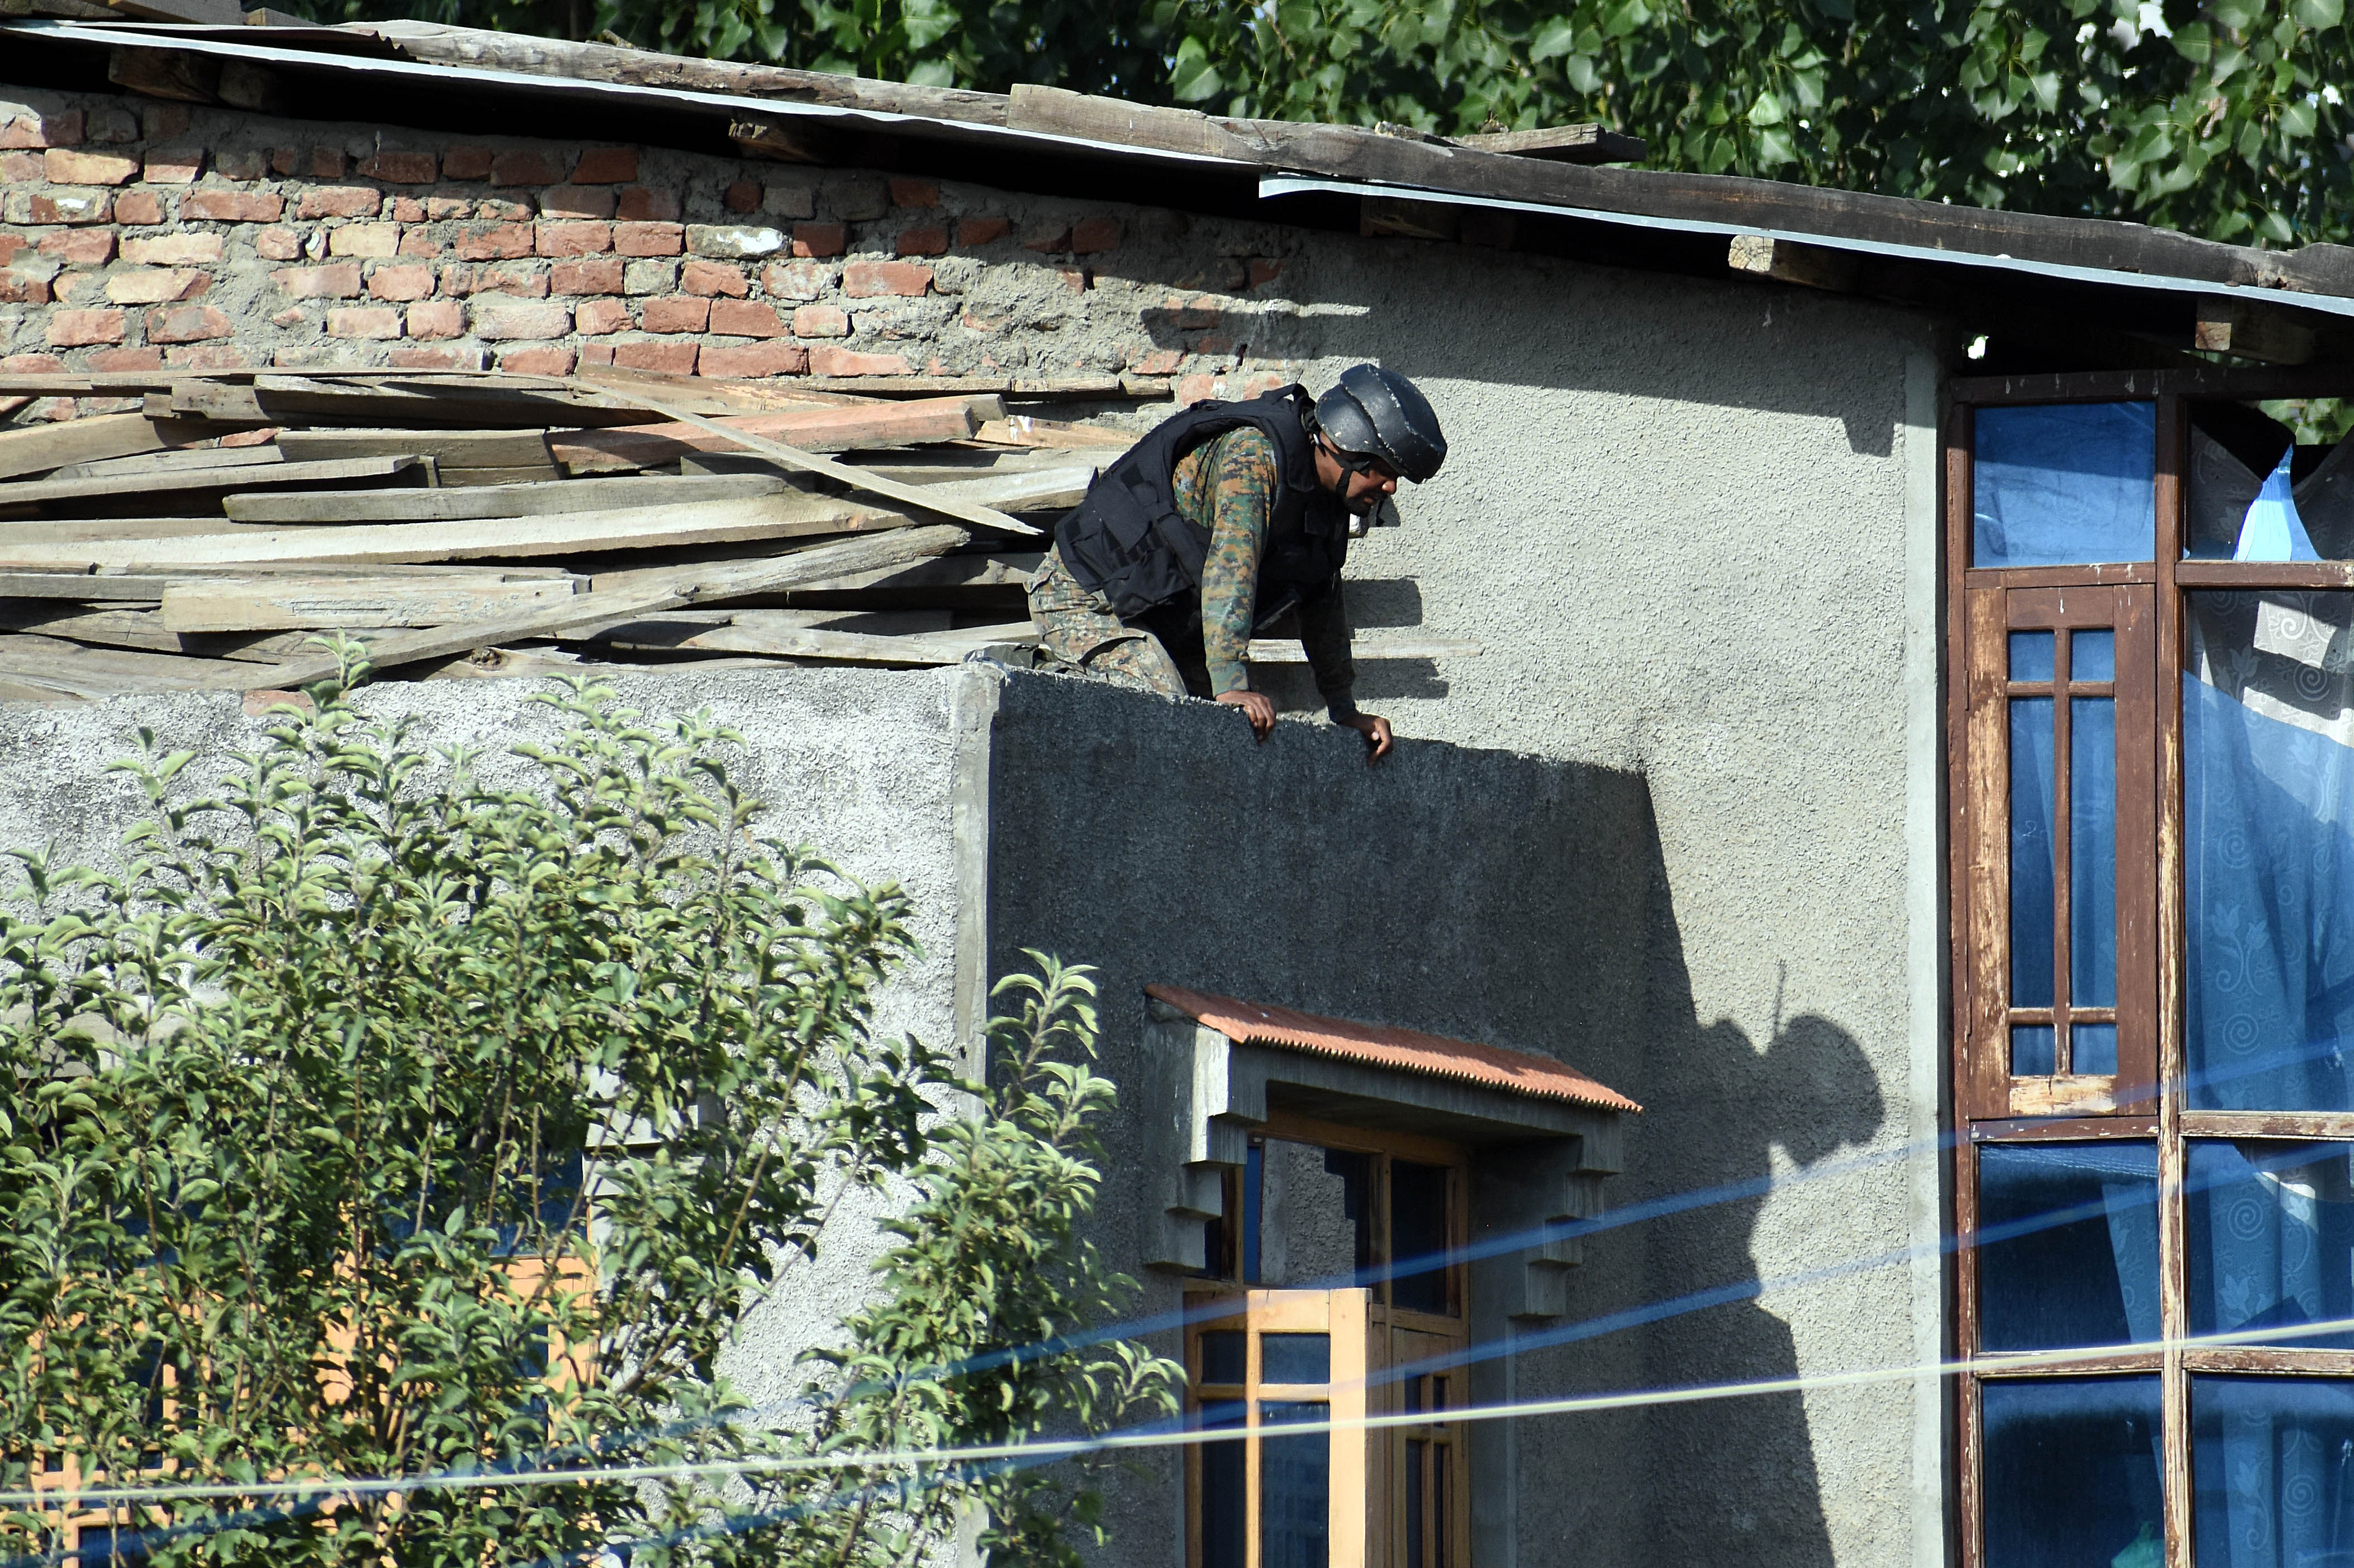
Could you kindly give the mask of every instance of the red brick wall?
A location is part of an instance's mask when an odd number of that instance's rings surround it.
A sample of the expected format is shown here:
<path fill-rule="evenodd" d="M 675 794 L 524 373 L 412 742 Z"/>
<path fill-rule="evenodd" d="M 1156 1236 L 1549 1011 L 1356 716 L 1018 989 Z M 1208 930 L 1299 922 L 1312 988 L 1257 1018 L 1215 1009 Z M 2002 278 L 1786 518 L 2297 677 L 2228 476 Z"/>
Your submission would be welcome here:
<path fill-rule="evenodd" d="M 1279 380 L 1312 345 L 1290 324 L 1263 325 L 1303 269 L 1295 236 L 1272 226 L 1212 226 L 1153 208 L 1094 207 L 853 170 L 808 169 L 626 146 L 448 139 L 388 128 L 315 124 L 120 97 L 18 94 L 36 101 L 0 126 L 0 369 L 36 370 L 363 366 L 510 369 L 552 375 L 598 364 L 719 376 L 1102 374 Z"/>

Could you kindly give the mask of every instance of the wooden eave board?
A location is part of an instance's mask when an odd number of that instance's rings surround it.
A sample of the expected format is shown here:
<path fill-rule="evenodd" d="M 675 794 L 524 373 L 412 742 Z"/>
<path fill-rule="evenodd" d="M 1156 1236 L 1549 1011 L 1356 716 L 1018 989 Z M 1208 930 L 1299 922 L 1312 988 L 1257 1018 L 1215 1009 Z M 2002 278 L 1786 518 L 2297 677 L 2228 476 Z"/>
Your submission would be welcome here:
<path fill-rule="evenodd" d="M 1373 132 L 1363 128 L 1220 118 L 1188 110 L 1151 107 L 1019 83 L 1008 99 L 1008 128 L 1245 162 L 1270 171 L 1306 172 L 1351 181 L 1712 225 L 1731 225 L 1882 244 L 2204 281 L 2254 284 L 2269 274 L 2294 289 L 2322 294 L 2354 295 L 2354 254 L 2263 252 L 2139 225 L 1989 209 L 1737 176 L 1632 170 L 1553 163 Z"/>
<path fill-rule="evenodd" d="M 1594 122 L 1523 131 L 1468 134 L 1447 138 L 1457 145 L 1480 152 L 1573 163 L 1610 163 L 1639 160 L 1648 154 L 1648 143 L 1640 138 L 1621 134 Z"/>
<path fill-rule="evenodd" d="M 801 102 L 992 125 L 1003 124 L 1006 100 L 1002 94 L 897 83 L 767 65 L 695 59 L 601 44 L 576 43 L 406 20 L 364 25 L 371 35 L 389 40 L 409 58 L 574 79 Z"/>

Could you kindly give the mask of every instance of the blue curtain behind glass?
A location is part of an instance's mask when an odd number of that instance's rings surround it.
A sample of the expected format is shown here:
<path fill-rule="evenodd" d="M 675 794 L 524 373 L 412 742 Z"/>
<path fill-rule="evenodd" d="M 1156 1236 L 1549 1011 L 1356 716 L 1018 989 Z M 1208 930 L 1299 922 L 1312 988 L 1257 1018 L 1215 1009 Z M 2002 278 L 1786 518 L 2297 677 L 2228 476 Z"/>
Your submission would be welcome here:
<path fill-rule="evenodd" d="M 2354 1568 L 2354 1383 L 2268 1377 L 2197 1377 L 2191 1379 L 2195 1556 L 2200 1568 Z"/>
<path fill-rule="evenodd" d="M 1973 565 L 1982 567 L 2151 560 L 2154 556 L 2155 406 L 2149 402 L 1982 408 L 1976 414 Z"/>
<path fill-rule="evenodd" d="M 2233 1333 L 2354 1316 L 2354 1202 L 2348 1178 L 2348 1145 L 2203 1141 L 2190 1144 L 2187 1181 L 2190 1319 L 2193 1334 Z M 2273 1342 L 2296 1347 L 2343 1348 L 2354 1340 L 2338 1336 L 2283 1336 Z"/>
<path fill-rule="evenodd" d="M 2154 1142 L 1988 1144 L 1977 1155 L 1981 1245 L 1979 1277 L 1981 1344 L 1988 1351 L 2028 1351 L 2151 1341 L 2158 1337 L 2157 1155 Z"/>
<path fill-rule="evenodd" d="M 2010 790 L 2010 1002 L 2015 1007 L 2050 1007 L 2055 1002 L 2054 939 L 2056 857 L 2053 697 L 2011 698 L 2009 705 Z M 2015 1074 L 2031 1071 L 2024 1064 L 2014 1064 Z"/>
<path fill-rule="evenodd" d="M 2341 656 L 2335 670 L 2259 646 L 2266 641 L 2295 652 L 2300 620 L 2281 638 L 2260 637 L 2254 596 L 2191 595 L 2199 677 L 2184 680 L 2188 885 L 2190 1104 L 2200 1109 L 2354 1109 L 2354 750 L 2321 731 L 2346 708 L 2349 677 Z M 2278 600 L 2261 607 L 2268 617 L 2293 616 L 2295 608 Z"/>
<path fill-rule="evenodd" d="M 2107 1378 L 2041 1378 L 1988 1382 L 1983 1388 L 1986 1568 L 2160 1568 L 2161 1492 L 2158 1380 L 2153 1375 Z"/>

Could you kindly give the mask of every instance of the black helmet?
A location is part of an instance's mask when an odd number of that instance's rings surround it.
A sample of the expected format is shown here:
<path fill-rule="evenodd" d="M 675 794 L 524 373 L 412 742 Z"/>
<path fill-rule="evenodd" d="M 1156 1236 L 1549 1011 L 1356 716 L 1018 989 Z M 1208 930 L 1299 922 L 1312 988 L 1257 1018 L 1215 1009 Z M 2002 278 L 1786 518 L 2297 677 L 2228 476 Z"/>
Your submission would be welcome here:
<path fill-rule="evenodd" d="M 1435 475 L 1445 459 L 1447 447 L 1437 419 L 1428 402 L 1409 379 L 1391 370 L 1362 363 L 1343 371 L 1337 385 L 1316 401 L 1314 411 L 1318 426 L 1343 452 L 1382 460 L 1405 477 L 1419 484 Z"/>

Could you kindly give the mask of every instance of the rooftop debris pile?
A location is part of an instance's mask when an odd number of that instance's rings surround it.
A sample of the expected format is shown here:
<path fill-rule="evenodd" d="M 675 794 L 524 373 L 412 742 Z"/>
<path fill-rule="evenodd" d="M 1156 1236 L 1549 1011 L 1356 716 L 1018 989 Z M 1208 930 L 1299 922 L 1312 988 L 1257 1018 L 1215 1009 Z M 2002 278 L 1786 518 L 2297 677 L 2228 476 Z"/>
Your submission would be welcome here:
<path fill-rule="evenodd" d="M 398 678 L 522 673 L 612 662 L 940 664 L 1034 641 L 1021 593 L 1052 522 L 1134 438 L 1105 424 L 1009 415 L 1003 394 L 903 378 L 895 397 L 618 373 L 591 381 L 501 374 L 242 374 L 6 377 L 0 397 L 138 396 L 140 408 L 0 429 L 0 699 L 69 701 L 121 692 L 293 688 L 334 673 L 321 635 L 344 630 L 366 642 L 380 673 Z"/>

